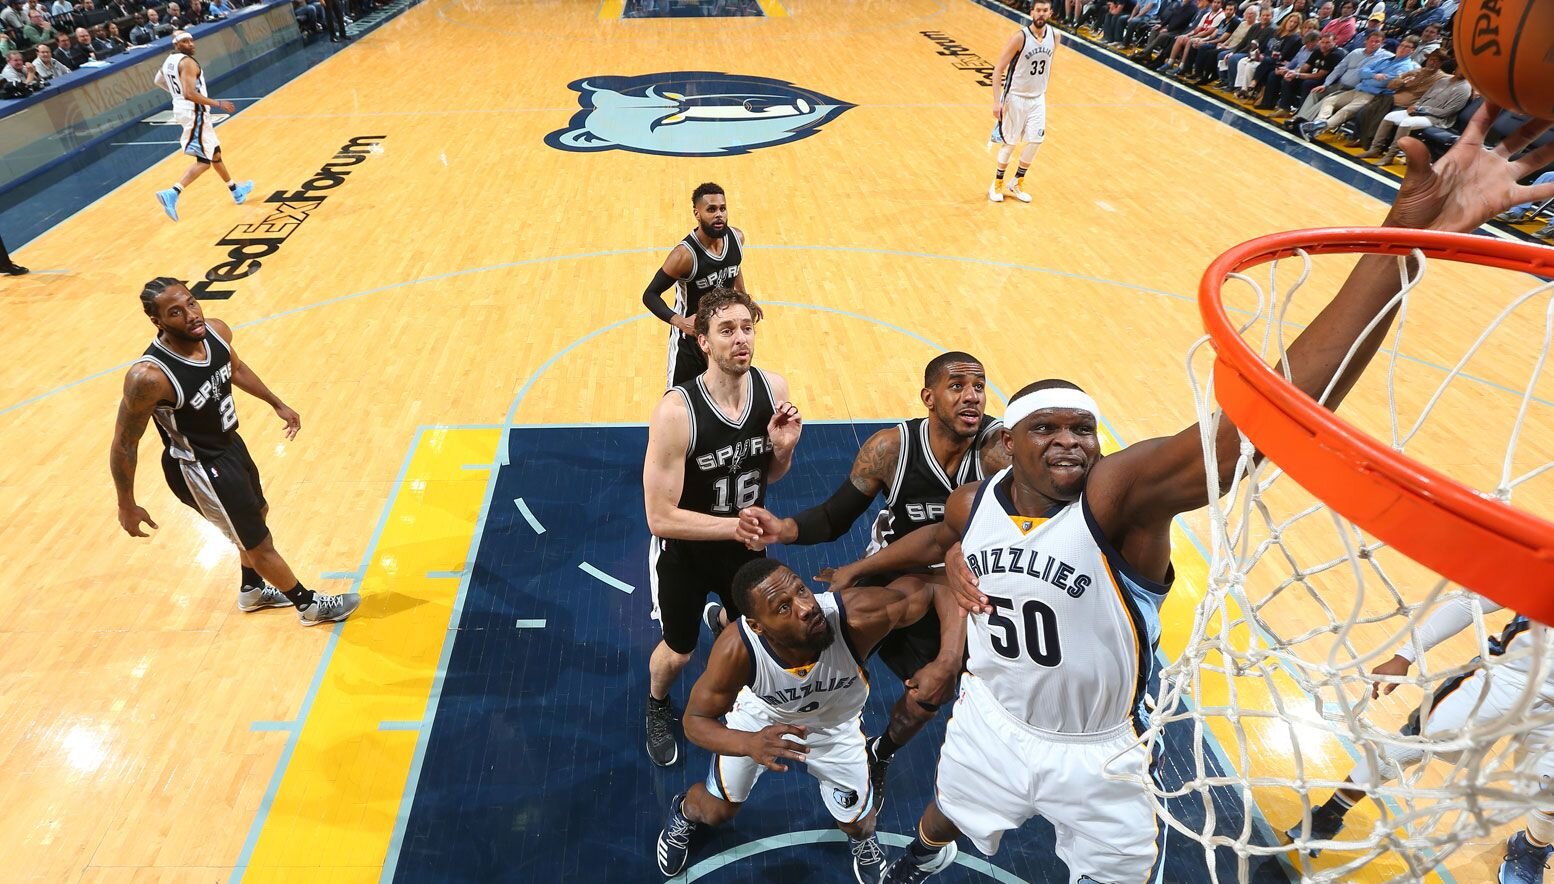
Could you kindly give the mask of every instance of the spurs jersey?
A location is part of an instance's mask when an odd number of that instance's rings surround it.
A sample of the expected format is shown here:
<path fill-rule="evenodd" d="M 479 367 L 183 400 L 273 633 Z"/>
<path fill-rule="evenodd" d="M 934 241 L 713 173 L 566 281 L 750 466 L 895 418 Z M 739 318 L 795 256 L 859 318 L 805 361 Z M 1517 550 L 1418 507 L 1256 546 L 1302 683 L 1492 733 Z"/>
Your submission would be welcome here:
<path fill-rule="evenodd" d="M 739 703 L 758 701 L 777 721 L 820 728 L 836 726 L 858 717 L 867 699 L 869 689 L 862 662 L 855 654 L 847 634 L 845 607 L 836 593 L 822 593 L 813 596 L 833 630 L 834 639 L 813 665 L 790 669 L 783 666 L 764 639 L 751 631 L 745 618 L 739 618 L 740 637 L 744 640 L 752 661 L 750 678 L 739 694 Z"/>
<path fill-rule="evenodd" d="M 1036 98 L 1044 95 L 1050 77 L 1051 63 L 1055 45 L 1054 29 L 1049 25 L 1043 29 L 1043 36 L 1037 37 L 1029 27 L 1022 28 L 1023 46 L 1011 63 L 1006 78 L 1004 93 L 1005 97 Z"/>
<path fill-rule="evenodd" d="M 1095 524 L 1084 497 L 1037 515 L 1016 513 L 1010 496 L 1011 470 L 1005 468 L 980 487 L 961 543 L 967 562 L 995 611 L 969 617 L 967 670 L 982 680 L 1005 710 L 1034 727 L 1067 735 L 1107 732 L 1132 718 L 1135 730 L 1142 730 L 1142 701 L 1153 667 L 1160 630 L 1158 613 L 1173 576 L 1162 585 L 1139 576 L 1114 552 Z"/>
<path fill-rule="evenodd" d="M 900 435 L 898 460 L 887 490 L 885 508 L 881 510 L 875 521 L 868 550 L 869 555 L 916 529 L 943 521 L 945 504 L 949 494 L 961 485 L 985 478 L 982 471 L 982 449 L 994 439 L 1002 425 L 998 419 L 984 415 L 977 435 L 971 447 L 966 451 L 953 475 L 947 474 L 930 447 L 928 418 L 916 418 L 899 424 L 897 430 Z"/>
<path fill-rule="evenodd" d="M 160 72 L 165 87 L 172 97 L 174 115 L 195 113 L 196 105 L 183 96 L 182 84 L 179 74 L 179 68 L 183 59 L 194 57 L 174 51 L 164 62 Z M 196 65 L 199 70 L 197 77 L 197 86 L 201 95 L 208 95 L 202 68 L 196 60 Z"/>
<path fill-rule="evenodd" d="M 176 397 L 174 405 L 158 404 L 153 414 L 156 427 L 168 452 L 174 459 L 189 462 L 218 455 L 231 447 L 238 425 L 231 384 L 232 368 L 230 353 L 225 341 L 208 326 L 205 341 L 206 357 L 202 360 L 192 360 L 177 354 L 155 339 L 138 361 L 158 366 L 169 378 Z"/>
<path fill-rule="evenodd" d="M 684 398 L 690 417 L 690 438 L 686 454 L 679 508 L 713 515 L 730 516 L 749 506 L 763 506 L 773 448 L 766 429 L 774 413 L 773 399 L 763 372 L 752 367 L 745 376 L 744 412 L 737 420 L 728 419 L 713 403 L 701 376 L 672 390 Z"/>
<path fill-rule="evenodd" d="M 716 256 L 703 246 L 694 231 L 686 235 L 681 243 L 691 255 L 692 261 L 691 271 L 686 278 L 676 283 L 675 311 L 692 318 L 698 310 L 700 297 L 718 286 L 732 287 L 734 280 L 739 276 L 742 259 L 742 249 L 738 236 L 732 228 L 727 228 L 727 233 L 720 241 L 723 249 Z M 671 328 L 671 346 L 686 347 L 701 355 L 695 339 L 681 334 Z"/>

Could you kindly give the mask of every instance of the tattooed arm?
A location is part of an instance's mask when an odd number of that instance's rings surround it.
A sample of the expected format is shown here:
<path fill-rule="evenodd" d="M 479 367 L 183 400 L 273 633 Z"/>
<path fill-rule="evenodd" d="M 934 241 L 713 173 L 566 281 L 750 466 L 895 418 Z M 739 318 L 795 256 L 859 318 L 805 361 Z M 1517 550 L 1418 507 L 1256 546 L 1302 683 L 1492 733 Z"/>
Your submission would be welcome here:
<path fill-rule="evenodd" d="M 740 512 L 743 532 L 765 544 L 782 543 L 805 545 L 829 542 L 846 534 L 858 517 L 864 513 L 877 494 L 889 490 L 889 482 L 893 479 L 901 449 L 902 434 L 897 426 L 875 432 L 856 455 L 849 477 L 828 500 L 793 517 L 779 518 L 762 507 L 750 507 Z"/>
<path fill-rule="evenodd" d="M 138 446 L 148 421 L 158 402 L 173 402 L 176 395 L 166 374 L 160 368 L 145 362 L 133 364 L 125 379 L 123 395 L 118 411 L 114 436 L 110 449 L 110 470 L 117 492 L 119 521 L 123 529 L 133 537 L 149 536 L 140 529 L 142 522 L 154 529 L 158 527 L 145 510 L 135 502 L 134 482 L 138 456 Z"/>

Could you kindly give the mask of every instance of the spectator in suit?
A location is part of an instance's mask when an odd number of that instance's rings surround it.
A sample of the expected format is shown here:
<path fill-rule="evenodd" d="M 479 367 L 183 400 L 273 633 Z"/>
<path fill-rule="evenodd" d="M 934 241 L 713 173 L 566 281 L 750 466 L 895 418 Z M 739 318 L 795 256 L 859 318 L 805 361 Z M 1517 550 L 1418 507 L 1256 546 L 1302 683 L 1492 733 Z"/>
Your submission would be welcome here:
<path fill-rule="evenodd" d="M 113 34 L 117 34 L 116 27 L 111 22 L 106 25 L 95 25 L 91 30 L 94 48 L 99 59 L 110 58 L 122 52 L 127 48 L 123 40 L 109 34 L 108 27 L 114 27 Z"/>
<path fill-rule="evenodd" d="M 147 9 L 148 22 L 151 26 L 154 37 L 158 39 L 171 35 L 177 28 L 169 21 L 168 16 L 162 16 L 155 8 Z M 177 4 L 169 4 L 169 17 L 175 10 Z"/>
<path fill-rule="evenodd" d="M 1440 64 L 1440 71 L 1447 76 L 1439 78 L 1415 101 L 1386 115 L 1381 122 L 1368 150 L 1361 158 L 1379 158 L 1382 165 L 1392 164 L 1400 155 L 1399 140 L 1412 134 L 1414 130 L 1431 126 L 1450 127 L 1458 115 L 1471 99 L 1473 90 L 1453 59 L 1448 58 Z"/>
<path fill-rule="evenodd" d="M 70 68 L 64 65 L 54 58 L 50 45 L 44 44 L 37 47 L 37 52 L 33 65 L 41 83 L 46 86 L 51 84 L 53 80 L 70 73 Z"/>
<path fill-rule="evenodd" d="M 60 32 L 56 36 L 52 49 L 55 60 L 62 63 L 71 70 L 77 70 L 86 59 L 85 55 L 78 50 L 70 33 Z"/>
<path fill-rule="evenodd" d="M 147 45 L 155 39 L 154 29 L 146 12 L 135 12 L 134 17 L 135 24 L 130 33 L 129 38 L 130 43 L 134 45 Z M 154 13 L 155 9 L 150 11 Z"/>
<path fill-rule="evenodd" d="M 22 36 L 25 41 L 32 45 L 47 45 L 53 43 L 56 35 L 54 29 L 41 11 L 35 9 L 30 12 L 28 25 L 23 29 Z"/>

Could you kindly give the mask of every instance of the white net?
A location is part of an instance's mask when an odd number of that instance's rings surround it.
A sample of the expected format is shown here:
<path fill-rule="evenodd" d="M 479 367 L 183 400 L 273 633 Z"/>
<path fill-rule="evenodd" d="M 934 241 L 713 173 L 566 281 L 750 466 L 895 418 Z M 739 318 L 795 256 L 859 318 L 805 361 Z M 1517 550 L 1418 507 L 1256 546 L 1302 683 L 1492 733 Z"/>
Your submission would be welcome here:
<path fill-rule="evenodd" d="M 1164 755 L 1147 785 L 1166 824 L 1203 844 L 1214 880 L 1255 880 L 1270 863 L 1312 881 L 1413 881 L 1441 867 L 1464 844 L 1484 842 L 1480 864 L 1540 801 L 1541 776 L 1554 772 L 1554 645 L 1550 630 L 1533 623 L 1502 649 L 1498 638 L 1513 613 L 1474 610 L 1471 627 L 1427 655 L 1419 651 L 1417 628 L 1443 605 L 1474 596 L 1410 561 L 1306 493 L 1275 464 L 1258 460 L 1244 435 L 1232 481 L 1218 488 L 1211 351 L 1206 337 L 1193 346 L 1188 363 L 1203 439 L 1212 504 L 1198 531 L 1207 533 L 1207 578 L 1184 649 L 1162 672 L 1146 744 Z M 1428 268 L 1443 279 L 1425 286 L 1427 260 L 1416 252 L 1417 273 L 1399 257 L 1398 320 L 1365 377 L 1340 410 L 1347 421 L 1490 496 L 1547 514 L 1554 463 L 1554 405 L 1535 395 L 1554 333 L 1554 283 L 1540 284 L 1512 302 L 1478 303 L 1477 292 L 1524 289 L 1528 277 L 1436 260 Z M 1231 315 L 1244 314 L 1241 336 L 1271 364 L 1278 362 L 1300 321 L 1322 306 L 1355 259 L 1302 254 L 1229 277 L 1222 292 Z M 1351 774 L 1363 792 L 1337 833 L 1321 833 L 1312 815 Z M 1420 660 L 1406 676 L 1379 678 L 1371 673 L 1407 644 Z M 1404 726 L 1416 707 L 1426 725 L 1418 733 Z M 1397 686 L 1394 693 L 1371 697 L 1377 681 Z"/>

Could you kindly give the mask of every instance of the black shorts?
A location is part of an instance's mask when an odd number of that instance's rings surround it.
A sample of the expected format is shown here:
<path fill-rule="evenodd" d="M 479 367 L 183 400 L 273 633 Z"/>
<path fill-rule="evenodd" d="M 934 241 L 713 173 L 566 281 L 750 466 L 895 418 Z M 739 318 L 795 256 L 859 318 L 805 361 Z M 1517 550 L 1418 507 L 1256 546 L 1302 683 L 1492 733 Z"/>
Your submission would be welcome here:
<path fill-rule="evenodd" d="M 716 593 L 724 606 L 731 624 L 740 614 L 730 592 L 733 575 L 745 562 L 765 557 L 765 552 L 755 552 L 736 542 L 707 542 L 654 539 L 651 558 L 654 608 L 660 620 L 664 642 L 676 653 L 687 654 L 695 650 L 701 624 L 701 616 L 709 593 Z"/>
<path fill-rule="evenodd" d="M 876 648 L 876 656 L 903 682 L 937 657 L 940 650 L 940 623 L 936 610 L 930 607 L 922 619 L 915 623 L 889 633 Z M 905 574 L 895 573 L 866 575 L 854 585 L 860 586 L 885 586 Z M 931 579 L 933 572 L 925 572 L 919 576 Z"/>
<path fill-rule="evenodd" d="M 670 387 L 680 386 L 691 381 L 708 370 L 708 364 L 705 355 L 694 340 L 678 334 L 673 340 L 670 367 Z"/>
<path fill-rule="evenodd" d="M 259 472 L 241 438 L 234 434 L 234 445 L 219 454 L 194 461 L 179 461 L 164 452 L 162 464 L 167 483 L 179 500 L 198 511 L 236 545 L 245 550 L 253 549 L 265 540 L 270 533 L 262 513 L 267 505 L 262 489 Z"/>

